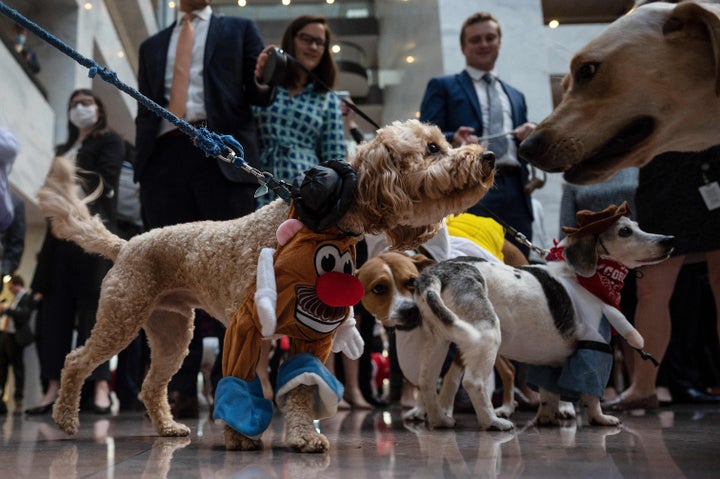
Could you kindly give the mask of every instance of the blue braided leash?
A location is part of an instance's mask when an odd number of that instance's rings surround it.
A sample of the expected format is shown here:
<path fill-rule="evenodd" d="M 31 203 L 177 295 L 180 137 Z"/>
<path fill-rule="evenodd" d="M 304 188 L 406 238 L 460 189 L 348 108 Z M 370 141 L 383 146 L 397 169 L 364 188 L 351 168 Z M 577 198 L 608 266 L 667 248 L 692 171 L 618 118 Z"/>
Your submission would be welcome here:
<path fill-rule="evenodd" d="M 93 78 L 98 75 L 105 81 L 131 96 L 157 115 L 167 120 L 192 139 L 195 145 L 201 149 L 209 157 L 214 157 L 241 169 L 254 176 L 261 185 L 255 196 L 264 195 L 268 187 L 287 202 L 291 198 L 287 184 L 277 180 L 269 173 L 258 170 L 245 162 L 244 157 L 244 150 L 241 144 L 230 135 L 219 135 L 204 128 L 197 129 L 190 124 L 120 80 L 115 72 L 82 55 L 58 38 L 0 1 L 0 12 L 15 22 L 89 69 L 88 77 Z"/>

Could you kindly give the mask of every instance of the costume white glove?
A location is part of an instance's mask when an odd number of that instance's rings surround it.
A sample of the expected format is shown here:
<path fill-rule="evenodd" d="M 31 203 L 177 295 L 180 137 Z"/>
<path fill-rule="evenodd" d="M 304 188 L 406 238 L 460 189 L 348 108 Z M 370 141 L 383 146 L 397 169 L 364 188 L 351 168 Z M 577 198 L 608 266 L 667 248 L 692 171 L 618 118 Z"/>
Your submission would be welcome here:
<path fill-rule="evenodd" d="M 336 330 L 333 340 L 332 351 L 336 353 L 341 352 L 351 359 L 357 359 L 361 356 L 364 349 L 364 342 L 356 327 L 356 322 L 354 315 L 353 308 L 351 307 L 347 318 Z"/>
<path fill-rule="evenodd" d="M 277 324 L 276 306 L 277 304 L 277 289 L 274 270 L 273 257 L 275 250 L 271 248 L 263 248 L 258 258 L 256 290 L 254 297 L 255 305 L 260 323 L 262 327 L 261 332 L 262 336 L 267 337 L 272 335 L 275 331 Z"/>

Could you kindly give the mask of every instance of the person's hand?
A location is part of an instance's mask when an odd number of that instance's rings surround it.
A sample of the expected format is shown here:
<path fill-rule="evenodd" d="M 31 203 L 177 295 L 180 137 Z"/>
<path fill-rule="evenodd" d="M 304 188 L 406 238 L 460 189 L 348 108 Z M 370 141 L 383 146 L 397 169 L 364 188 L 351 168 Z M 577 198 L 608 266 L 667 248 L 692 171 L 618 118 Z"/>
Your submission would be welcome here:
<path fill-rule="evenodd" d="M 537 126 L 535 123 L 526 122 L 513 130 L 514 136 L 520 141 L 522 141 L 530 135 L 534 131 Z"/>
<path fill-rule="evenodd" d="M 355 111 L 353 110 L 347 105 L 346 101 L 354 104 L 354 103 L 349 96 L 345 101 L 340 101 L 341 112 L 343 116 L 344 121 L 348 129 L 357 128 L 357 124 L 355 119 L 356 115 Z"/>
<path fill-rule="evenodd" d="M 255 79 L 259 79 L 262 77 L 262 73 L 268 58 L 268 52 L 276 46 L 271 44 L 264 48 L 258 56 L 254 72 Z"/>
<path fill-rule="evenodd" d="M 355 115 L 355 113 L 352 109 L 348 107 L 347 103 L 344 101 L 340 101 L 340 104 L 342 115 L 350 120 L 354 119 Z M 348 102 L 353 103 L 351 99 L 349 97 L 345 99 Z"/>
<path fill-rule="evenodd" d="M 452 144 L 455 148 L 467 144 L 478 144 L 478 137 L 474 134 L 475 130 L 474 128 L 465 126 L 460 126 L 453 135 Z"/>

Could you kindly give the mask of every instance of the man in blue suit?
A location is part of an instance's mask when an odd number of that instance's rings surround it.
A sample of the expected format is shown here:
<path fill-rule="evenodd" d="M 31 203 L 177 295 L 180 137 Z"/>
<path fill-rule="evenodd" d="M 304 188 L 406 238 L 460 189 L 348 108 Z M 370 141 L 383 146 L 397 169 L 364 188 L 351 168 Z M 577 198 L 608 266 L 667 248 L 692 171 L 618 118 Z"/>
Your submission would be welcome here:
<path fill-rule="evenodd" d="M 212 13 L 210 0 L 180 0 L 177 22 L 144 41 L 140 47 L 138 81 L 139 91 L 197 127 L 202 127 L 219 134 L 230 134 L 244 147 L 245 161 L 256 167 L 259 155 L 251 104 L 266 106 L 273 102 L 274 89 L 257 84 L 254 73 L 257 59 L 264 46 L 256 24 L 249 19 L 218 16 Z M 201 220 L 227 220 L 250 214 L 255 208 L 254 192 L 259 185 L 253 177 L 220 160 L 206 157 L 201 149 L 195 147 L 190 139 L 171 124 L 140 104 L 136 121 L 136 140 L 135 179 L 139 182 L 143 221 L 148 229 Z M 202 338 L 197 326 L 202 313 L 196 315 L 196 333 L 190 346 L 190 353 L 170 385 L 170 398 L 173 414 L 177 417 L 198 417 L 198 410 L 196 382 L 202 355 Z M 187 101 L 179 100 L 176 112 L 169 105 L 176 56 L 183 56 L 177 48 L 185 14 L 191 14 L 189 20 L 192 33 L 187 48 L 192 54 L 187 56 L 189 84 L 183 91 L 187 93 Z"/>
<path fill-rule="evenodd" d="M 529 177 L 527 162 L 517 156 L 517 145 L 532 132 L 536 125 L 527 122 L 527 114 L 525 98 L 521 92 L 497 78 L 494 69 L 501 43 L 501 31 L 498 21 L 488 12 L 479 12 L 467 18 L 462 27 L 460 37 L 461 48 L 466 60 L 466 69 L 457 74 L 432 78 L 428 84 L 420 108 L 420 120 L 437 125 L 444 133 L 448 141 L 455 147 L 468 143 L 479 143 L 486 136 L 501 132 L 508 132 L 497 147 L 492 140 L 488 148 L 496 153 L 496 166 L 495 187 L 479 202 L 502 220 L 531 239 L 533 215 L 530 194 L 524 190 Z M 503 110 L 496 117 L 498 132 L 489 130 L 492 98 L 497 98 Z M 482 216 L 490 216 L 485 210 L 476 205 L 467 211 Z M 529 251 L 527 247 L 514 241 L 527 257 Z"/>

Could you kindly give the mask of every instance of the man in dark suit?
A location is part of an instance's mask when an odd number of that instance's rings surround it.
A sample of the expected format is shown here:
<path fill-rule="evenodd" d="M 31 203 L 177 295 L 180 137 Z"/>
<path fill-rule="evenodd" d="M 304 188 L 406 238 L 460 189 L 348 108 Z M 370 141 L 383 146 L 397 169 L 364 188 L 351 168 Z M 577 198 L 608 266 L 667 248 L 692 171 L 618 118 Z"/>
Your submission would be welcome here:
<path fill-rule="evenodd" d="M 496 166 L 495 187 L 479 202 L 503 220 L 531 240 L 533 215 L 530 194 L 526 192 L 524 187 L 528 181 L 529 174 L 526 162 L 517 156 L 517 145 L 534 130 L 535 125 L 527 122 L 527 114 L 525 98 L 521 92 L 497 78 L 494 69 L 501 43 L 501 29 L 495 17 L 486 12 L 479 12 L 467 18 L 462 27 L 460 37 L 461 48 L 466 60 L 466 69 L 457 74 L 432 78 L 428 83 L 420 109 L 420 120 L 437 125 L 444 133 L 448 141 L 455 147 L 468 143 L 478 143 L 488 136 L 507 131 L 507 136 L 498 138 L 500 145 L 495 144 L 495 139 L 490 140 L 488 148 L 496 153 Z M 498 113 L 495 117 L 499 131 L 491 131 L 492 119 L 492 98 L 497 98 Z M 482 216 L 490 216 L 486 211 L 476 205 L 467 211 Z M 519 243 L 515 242 L 527 256 L 530 249 Z"/>
<path fill-rule="evenodd" d="M 275 91 L 256 82 L 254 71 L 263 43 L 256 24 L 249 19 L 219 16 L 212 13 L 209 0 L 180 0 L 177 22 L 143 42 L 139 52 L 138 88 L 140 92 L 197 127 L 202 127 L 219 134 L 231 134 L 244 148 L 246 162 L 256 167 L 259 156 L 251 104 L 265 106 L 272 103 Z M 143 220 L 147 229 L 200 220 L 227 220 L 250 214 L 255 208 L 254 192 L 259 185 L 253 177 L 218 159 L 208 158 L 190 139 L 171 124 L 140 104 L 136 121 L 136 142 L 135 179 L 139 181 Z M 190 347 L 190 354 L 170 385 L 171 406 L 176 417 L 198 417 L 196 380 L 202 354 L 202 339 L 197 327 L 196 314 L 196 333 Z M 177 46 L 183 43 L 185 23 L 183 19 L 187 13 L 192 33 L 187 51 L 191 49 L 185 74 L 189 84 L 183 89 L 186 99 L 181 100 L 179 107 L 170 105 L 173 76 L 180 76 L 175 68 L 176 58 L 182 56 Z"/>

